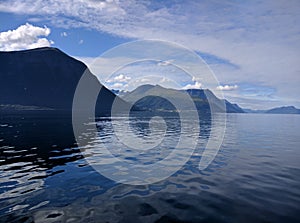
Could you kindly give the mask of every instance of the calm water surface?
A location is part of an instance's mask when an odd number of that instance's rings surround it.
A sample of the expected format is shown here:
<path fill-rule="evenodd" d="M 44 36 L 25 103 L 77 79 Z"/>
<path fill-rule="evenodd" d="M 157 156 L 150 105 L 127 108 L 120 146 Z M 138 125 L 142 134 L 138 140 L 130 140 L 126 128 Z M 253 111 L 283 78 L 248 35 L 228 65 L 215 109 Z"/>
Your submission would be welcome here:
<path fill-rule="evenodd" d="M 0 117 L 0 222 L 147 222 L 300 222 L 300 115 L 233 114 L 228 114 L 227 119 L 227 127 L 223 144 L 216 158 L 206 170 L 200 171 L 198 166 L 202 151 L 210 131 L 210 119 L 201 119 L 200 143 L 188 163 L 172 176 L 160 182 L 144 186 L 134 186 L 119 184 L 101 175 L 91 167 L 83 156 L 94 156 L 89 150 L 82 151 L 76 147 L 71 125 L 65 118 L 57 116 L 36 116 L 32 115 L 20 116 L 6 115 Z M 158 159 L 167 155 L 174 145 L 179 136 L 180 124 L 176 118 L 169 117 L 167 123 L 169 123 L 167 133 L 161 150 L 153 150 L 151 155 L 138 155 L 118 144 L 112 130 L 110 119 L 106 118 L 97 119 L 98 136 L 95 141 L 100 140 L 115 153 L 131 162 L 133 160 L 146 163 L 151 159 Z M 131 124 L 137 135 L 146 139 L 150 131 L 146 121 L 136 117 Z M 120 125 L 125 121 L 120 118 Z"/>

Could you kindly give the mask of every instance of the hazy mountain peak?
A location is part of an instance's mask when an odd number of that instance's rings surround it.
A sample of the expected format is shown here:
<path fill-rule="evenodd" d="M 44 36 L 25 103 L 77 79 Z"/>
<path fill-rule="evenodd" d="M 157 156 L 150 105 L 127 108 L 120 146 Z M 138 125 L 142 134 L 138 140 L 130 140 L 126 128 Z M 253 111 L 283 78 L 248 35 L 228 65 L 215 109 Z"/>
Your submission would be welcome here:
<path fill-rule="evenodd" d="M 172 106 L 163 97 L 167 95 L 168 97 L 181 102 L 184 104 L 183 92 L 188 93 L 193 101 L 196 107 L 199 111 L 207 113 L 210 112 L 210 102 L 217 108 L 216 111 L 219 112 L 225 112 L 222 106 L 225 102 L 226 108 L 226 112 L 241 113 L 245 112 L 237 105 L 234 105 L 227 101 L 224 101 L 216 97 L 213 92 L 207 89 L 196 89 L 178 90 L 169 88 L 165 88 L 159 85 L 153 85 L 147 84 L 138 87 L 132 91 L 125 94 L 121 97 L 126 101 L 132 103 L 136 103 L 136 106 L 144 109 L 151 110 L 174 110 L 174 106 Z M 186 109 L 190 109 L 188 106 Z"/>
<path fill-rule="evenodd" d="M 281 106 L 283 107 L 279 107 L 271 109 L 266 111 L 265 113 L 280 114 L 300 114 L 300 109 L 295 108 L 297 107 L 291 106 Z"/>

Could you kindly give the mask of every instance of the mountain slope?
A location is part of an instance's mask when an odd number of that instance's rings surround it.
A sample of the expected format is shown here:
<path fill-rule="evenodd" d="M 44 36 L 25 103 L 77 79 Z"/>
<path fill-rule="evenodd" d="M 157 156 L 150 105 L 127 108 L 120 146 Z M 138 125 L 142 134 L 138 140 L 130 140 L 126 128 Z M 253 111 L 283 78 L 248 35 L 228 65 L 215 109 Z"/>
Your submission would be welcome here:
<path fill-rule="evenodd" d="M 266 110 L 265 113 L 272 114 L 300 114 L 300 109 L 298 109 L 293 106 L 285 106 L 281 107 L 275 108 L 268 110 Z"/>
<path fill-rule="evenodd" d="M 248 113 L 252 113 L 269 114 L 300 114 L 300 110 L 293 106 L 284 106 L 280 107 L 276 107 L 271 109 L 265 110 L 255 110 L 249 109 L 245 109 L 243 110 Z"/>
<path fill-rule="evenodd" d="M 206 113 L 210 113 L 210 106 L 209 102 L 216 106 L 216 112 L 225 112 L 222 106 L 224 102 L 226 106 L 226 112 L 233 113 L 241 113 L 245 112 L 236 104 L 232 104 L 226 100 L 223 101 L 216 97 L 210 90 L 206 89 L 195 89 L 181 90 L 169 89 L 162 87 L 158 85 L 142 85 L 132 91 L 127 93 L 122 96 L 123 99 L 131 103 L 136 102 L 135 105 L 143 109 L 150 110 L 165 110 L 169 111 L 171 110 L 175 110 L 175 107 L 168 101 L 163 97 L 167 96 L 175 100 L 180 102 L 185 109 L 189 109 L 188 103 L 185 102 L 184 93 L 188 93 L 192 99 L 198 111 Z M 149 95 L 161 95 L 161 97 L 155 96 L 146 96 Z M 139 97 L 145 97 L 141 99 L 137 101 Z"/>
<path fill-rule="evenodd" d="M 20 108 L 28 106 L 39 107 L 57 111 L 65 111 L 70 112 L 72 108 L 73 97 L 78 83 L 83 73 L 87 70 L 89 87 L 102 88 L 97 100 L 96 111 L 99 114 L 109 112 L 112 103 L 115 99 L 125 106 L 130 106 L 102 85 L 98 80 L 87 68 L 85 64 L 69 56 L 56 48 L 45 47 L 31 50 L 18 51 L 14 52 L 0 52 L 0 104 L 9 106 L 5 106 L 11 108 L 16 107 Z"/>

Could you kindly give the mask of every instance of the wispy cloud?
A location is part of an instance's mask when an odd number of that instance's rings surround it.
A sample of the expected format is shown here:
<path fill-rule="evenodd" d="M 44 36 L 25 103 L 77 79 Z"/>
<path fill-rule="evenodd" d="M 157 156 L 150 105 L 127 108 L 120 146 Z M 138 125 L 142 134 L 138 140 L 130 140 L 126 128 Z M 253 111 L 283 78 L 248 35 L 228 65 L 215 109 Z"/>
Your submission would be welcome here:
<path fill-rule="evenodd" d="M 300 65 L 298 61 L 300 57 L 300 13 L 300 4 L 298 0 L 292 0 L 288 2 L 282 0 L 274 1 L 247 1 L 233 2 L 229 0 L 219 1 L 206 0 L 202 1 L 174 1 L 172 4 L 165 2 L 127 0 L 123 1 L 65 0 L 40 1 L 30 0 L 25 1 L 17 0 L 9 0 L 0 2 L 0 11 L 21 14 L 50 18 L 53 26 L 65 28 L 76 28 L 80 27 L 92 29 L 123 37 L 137 39 L 159 39 L 176 42 L 184 45 L 205 55 L 211 55 L 219 59 L 209 61 L 220 82 L 231 83 L 245 82 L 267 84 L 277 89 L 276 93 L 282 97 L 297 100 L 300 90 L 298 86 L 300 79 L 299 73 Z"/>
<path fill-rule="evenodd" d="M 67 37 L 68 36 L 67 32 L 62 32 L 61 35 L 63 37 Z"/>
<path fill-rule="evenodd" d="M 156 64 L 159 66 L 167 66 L 171 65 L 174 60 L 168 60 L 166 61 L 161 61 Z"/>
<path fill-rule="evenodd" d="M 236 90 L 238 87 L 238 85 L 222 85 L 224 86 L 221 85 L 216 88 L 218 90 L 225 91 L 229 91 Z"/>
<path fill-rule="evenodd" d="M 201 83 L 196 81 L 194 84 L 188 84 L 182 88 L 183 90 L 190 89 L 201 89 L 202 85 Z"/>
<path fill-rule="evenodd" d="M 28 23 L 24 24 L 26 25 L 22 25 L 17 28 L 17 29 L 4 32 L 0 32 L 0 50 L 5 51 L 13 51 L 17 50 L 30 49 L 40 47 L 50 46 L 50 45 L 54 43 L 52 41 L 47 39 L 46 37 L 51 33 L 50 29 L 45 26 L 46 27 L 40 27 L 34 26 Z"/>
<path fill-rule="evenodd" d="M 119 83 L 117 82 L 115 83 L 114 83 L 110 85 L 109 86 L 110 89 L 116 89 L 114 90 L 126 88 L 127 86 L 127 85 L 123 83 Z"/>

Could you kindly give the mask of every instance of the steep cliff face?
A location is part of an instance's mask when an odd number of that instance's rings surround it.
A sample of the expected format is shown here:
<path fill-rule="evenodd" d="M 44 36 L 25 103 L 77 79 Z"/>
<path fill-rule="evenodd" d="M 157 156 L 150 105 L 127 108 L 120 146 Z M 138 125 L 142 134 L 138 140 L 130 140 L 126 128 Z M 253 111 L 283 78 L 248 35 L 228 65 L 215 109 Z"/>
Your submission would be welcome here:
<path fill-rule="evenodd" d="M 112 103 L 115 99 L 120 100 L 125 106 L 129 105 L 102 85 L 94 75 L 90 73 L 85 64 L 69 56 L 58 49 L 45 47 L 31 50 L 12 52 L 0 52 L 0 104 L 7 105 L 6 108 L 18 108 L 39 107 L 56 111 L 71 111 L 74 94 L 78 83 L 84 72 L 87 72 L 89 82 L 92 87 L 101 89 L 97 102 L 96 112 L 100 114 L 109 112 Z"/>

